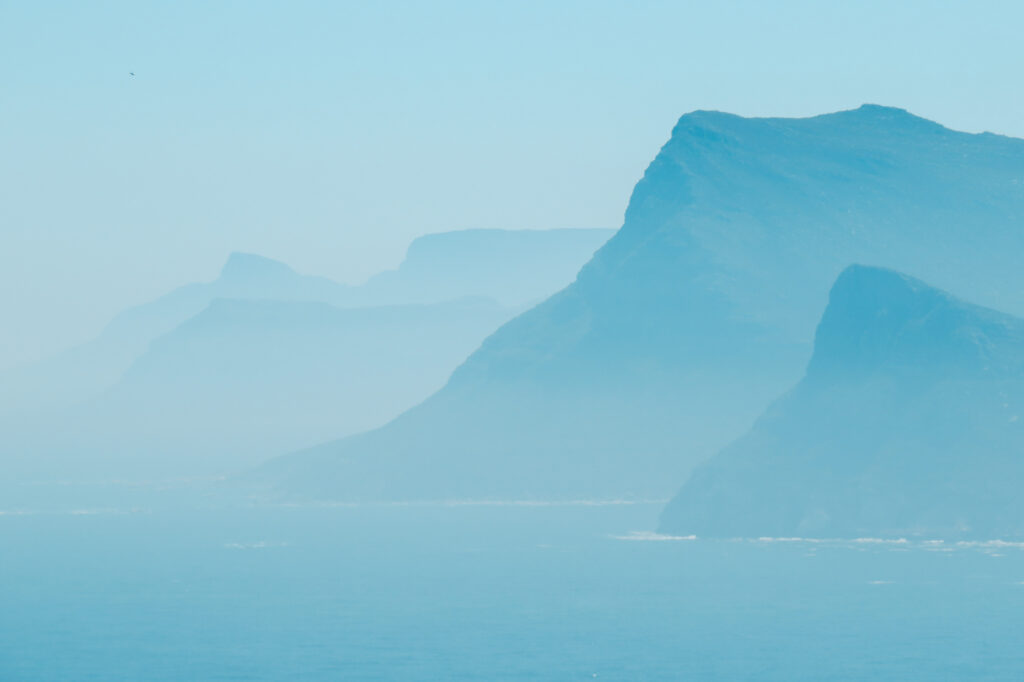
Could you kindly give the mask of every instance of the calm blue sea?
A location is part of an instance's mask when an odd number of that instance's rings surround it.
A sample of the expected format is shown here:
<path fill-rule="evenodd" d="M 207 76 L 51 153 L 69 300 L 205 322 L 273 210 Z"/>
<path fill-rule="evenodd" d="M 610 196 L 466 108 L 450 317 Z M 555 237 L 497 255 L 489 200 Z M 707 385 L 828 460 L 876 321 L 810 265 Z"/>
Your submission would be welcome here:
<path fill-rule="evenodd" d="M 1024 548 L 1003 545 L 967 546 L 922 543 L 660 540 L 643 534 L 654 527 L 659 505 L 603 506 L 438 506 L 158 510 L 81 510 L 77 513 L 0 514 L 0 681 L 405 680 L 1024 680 Z"/>

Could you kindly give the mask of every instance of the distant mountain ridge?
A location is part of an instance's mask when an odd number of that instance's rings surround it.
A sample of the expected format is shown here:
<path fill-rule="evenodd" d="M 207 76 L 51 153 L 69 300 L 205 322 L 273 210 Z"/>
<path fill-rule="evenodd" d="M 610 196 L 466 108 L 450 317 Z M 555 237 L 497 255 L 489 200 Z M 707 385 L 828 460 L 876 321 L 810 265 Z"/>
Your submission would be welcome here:
<path fill-rule="evenodd" d="M 579 267 L 611 231 L 481 231 L 426 236 L 415 242 L 405 263 L 376 284 L 346 286 L 321 277 L 300 275 L 285 264 L 253 254 L 231 253 L 215 281 L 187 285 L 117 316 L 98 339 L 45 363 L 0 377 L 0 452 L 9 473 L 41 478 L 173 477 L 217 474 L 253 464 L 263 458 L 377 426 L 429 396 L 482 340 L 546 287 L 550 293 L 573 279 Z M 476 263 L 476 269 L 453 267 L 468 260 Z M 488 295 L 494 294 L 514 303 L 498 303 Z"/>
<path fill-rule="evenodd" d="M 513 309 L 556 291 L 572 281 L 579 267 L 614 231 L 593 230 L 466 230 L 423 236 L 414 241 L 405 262 L 395 271 L 383 273 L 362 286 L 344 285 L 322 277 L 299 274 L 282 262 L 254 254 L 235 252 L 229 255 L 216 280 L 184 285 L 148 303 L 130 308 L 114 317 L 98 338 L 43 362 L 0 373 L 0 413 L 71 405 L 110 387 L 152 341 L 201 311 L 215 299 L 235 299 L 322 302 L 341 307 L 360 307 L 417 303 L 437 303 L 468 297 L 490 297 Z M 475 268 L 465 276 L 451 264 L 465 264 L 475 258 Z M 480 276 L 489 272 L 498 273 L 491 280 Z"/>
<path fill-rule="evenodd" d="M 454 373 L 447 386 L 429 400 L 379 430 L 283 458 L 261 473 L 266 487 L 281 494 L 334 499 L 451 497 L 661 497 L 670 495 L 692 467 L 744 432 L 768 403 L 798 379 L 809 357 L 814 329 L 831 283 L 850 262 L 868 262 L 900 269 L 991 306 L 1024 314 L 1024 279 L 1018 257 L 1024 250 L 1024 141 L 988 134 L 962 134 L 895 108 L 866 105 L 858 109 L 803 119 L 751 119 L 704 110 L 684 115 L 633 191 L 622 228 L 597 252 L 572 285 L 499 329 Z"/>
<path fill-rule="evenodd" d="M 342 304 L 350 297 L 350 287 L 319 277 L 300 275 L 283 263 L 251 254 L 231 253 L 216 280 L 184 285 L 148 303 L 132 307 L 115 316 L 96 339 L 39 363 L 5 372 L 0 378 L 0 411 L 13 409 L 29 412 L 39 409 L 64 408 L 95 395 L 110 387 L 152 341 L 198 313 L 217 298 L 238 298 L 276 300 L 306 300 Z"/>
<path fill-rule="evenodd" d="M 566 263 L 584 264 L 615 232 L 610 229 L 555 229 L 538 231 L 516 230 L 472 229 L 423 235 L 411 243 L 403 261 L 397 269 L 376 274 L 359 288 L 363 303 L 425 303 L 449 300 L 469 294 L 491 298 L 505 305 L 519 305 L 538 302 L 571 283 L 579 267 L 568 271 Z"/>
<path fill-rule="evenodd" d="M 752 430 L 697 470 L 664 511 L 660 526 L 667 532 L 726 537 L 902 537 L 1008 539 L 1024 537 L 1024 502 L 1019 494 L 1024 474 L 1024 320 L 963 302 L 908 276 L 877 268 L 851 267 L 838 278 L 817 332 L 815 351 L 803 380 L 764 414 Z"/>

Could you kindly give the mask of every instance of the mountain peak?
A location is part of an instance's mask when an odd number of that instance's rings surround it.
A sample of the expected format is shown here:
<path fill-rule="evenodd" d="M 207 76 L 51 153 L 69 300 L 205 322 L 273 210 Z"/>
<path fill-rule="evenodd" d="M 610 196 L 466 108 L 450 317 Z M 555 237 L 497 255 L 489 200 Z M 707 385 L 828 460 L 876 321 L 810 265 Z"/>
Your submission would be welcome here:
<path fill-rule="evenodd" d="M 222 269 L 219 278 L 223 280 L 247 280 L 288 276 L 292 276 L 296 274 L 290 267 L 283 263 L 260 255 L 242 252 L 232 252 L 229 256 Z"/>
<path fill-rule="evenodd" d="M 985 369 L 1000 356 L 1000 348 L 1008 337 L 1019 338 L 1024 331 L 1024 322 L 993 310 L 966 303 L 915 278 L 883 268 L 854 265 L 843 271 L 830 291 L 829 302 L 816 332 L 814 353 L 808 369 L 808 377 L 834 376 L 838 372 L 869 372 L 882 367 L 903 369 L 942 366 L 976 370 Z"/>
<path fill-rule="evenodd" d="M 842 271 L 831 288 L 829 307 L 858 306 L 870 305 L 874 307 L 890 308 L 896 302 L 907 304 L 925 299 L 941 299 L 947 301 L 955 301 L 952 296 L 913 277 L 891 269 L 854 263 Z"/>
<path fill-rule="evenodd" d="M 850 111 L 865 115 L 886 117 L 899 116 L 914 116 L 905 109 L 891 106 L 872 103 L 864 103 L 859 107 Z"/>
<path fill-rule="evenodd" d="M 788 127 L 797 126 L 809 121 L 816 121 L 823 124 L 829 122 L 846 126 L 877 128 L 880 134 L 892 133 L 891 129 L 903 130 L 908 126 L 917 126 L 924 130 L 946 130 L 942 125 L 916 115 L 902 108 L 870 103 L 866 103 L 856 108 L 807 117 L 788 118 L 780 117 L 748 117 L 716 110 L 695 110 L 682 115 L 673 129 L 673 137 L 684 135 L 688 137 L 717 137 L 710 131 L 735 131 L 737 125 L 746 123 Z"/>
<path fill-rule="evenodd" d="M 903 108 L 870 103 L 865 103 L 855 109 L 840 111 L 831 114 L 827 114 L 815 118 L 830 119 L 856 126 L 864 125 L 891 133 L 895 130 L 904 130 L 908 127 L 920 129 L 921 133 L 949 131 L 945 127 L 934 121 L 914 114 Z"/>

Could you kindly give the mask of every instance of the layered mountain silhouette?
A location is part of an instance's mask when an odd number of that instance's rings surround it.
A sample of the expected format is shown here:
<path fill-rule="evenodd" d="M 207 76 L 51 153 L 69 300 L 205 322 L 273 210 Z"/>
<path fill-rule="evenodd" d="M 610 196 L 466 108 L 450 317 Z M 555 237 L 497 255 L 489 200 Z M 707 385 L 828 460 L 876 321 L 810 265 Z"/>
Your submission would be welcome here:
<path fill-rule="evenodd" d="M 98 394 L 113 384 L 146 349 L 149 343 L 200 312 L 216 298 L 232 298 L 289 301 L 317 301 L 342 304 L 351 299 L 350 287 L 319 277 L 300 275 L 283 263 L 252 254 L 234 253 L 229 256 L 218 277 L 213 282 L 188 284 L 150 302 L 129 309 L 115 316 L 96 339 L 38 363 L 4 372 L 0 379 L 0 412 L 30 413 L 39 409 L 66 407 Z"/>
<path fill-rule="evenodd" d="M 720 537 L 904 537 L 1008 539 L 1024 537 L 1024 501 L 1019 494 L 1024 475 L 1024 320 L 966 303 L 905 275 L 877 268 L 851 267 L 838 278 L 817 332 L 814 352 L 803 380 L 760 418 L 752 430 L 698 469 L 664 511 L 661 526 L 666 531 Z"/>
<path fill-rule="evenodd" d="M 751 119 L 703 110 L 683 116 L 633 192 L 622 227 L 582 270 L 574 284 L 504 326 L 480 346 L 438 394 L 381 429 L 282 458 L 257 474 L 262 483 L 277 493 L 318 498 L 569 497 L 667 497 L 695 465 L 743 433 L 767 404 L 799 378 L 810 354 L 814 329 L 832 282 L 851 262 L 869 262 L 902 270 L 991 306 L 1024 314 L 1024 278 L 1018 260 L 1024 246 L 1024 141 L 988 134 L 962 134 L 895 108 L 867 105 L 858 109 L 804 119 Z"/>
<path fill-rule="evenodd" d="M 49 471 L 62 474 L 188 475 L 222 471 L 303 446 L 378 426 L 436 391 L 460 362 L 489 334 L 534 299 L 570 282 L 581 265 L 611 230 L 498 231 L 475 230 L 426 236 L 415 241 L 400 268 L 362 286 L 346 286 L 323 278 L 300 275 L 282 263 L 250 254 L 231 254 L 216 281 L 182 287 L 157 300 L 118 315 L 96 341 L 0 382 L 9 404 L 0 413 L 0 455 L 38 477 Z M 461 272 L 457 266 L 468 259 L 499 274 L 488 281 L 481 270 Z M 502 304 L 483 294 L 499 296 Z"/>
<path fill-rule="evenodd" d="M 399 269 L 378 275 L 360 287 L 344 285 L 322 277 L 302 275 L 280 262 L 253 254 L 231 253 L 215 281 L 185 285 L 151 302 L 128 309 L 114 318 L 96 339 L 47 360 L 0 374 L 0 412 L 31 412 L 38 409 L 68 406 L 93 396 L 113 385 L 154 339 L 169 332 L 217 299 L 284 301 L 315 301 L 343 307 L 437 303 L 468 297 L 489 297 L 512 309 L 533 302 L 569 284 L 580 267 L 614 231 L 597 229 L 589 230 L 468 230 L 422 236 L 413 241 Z"/>

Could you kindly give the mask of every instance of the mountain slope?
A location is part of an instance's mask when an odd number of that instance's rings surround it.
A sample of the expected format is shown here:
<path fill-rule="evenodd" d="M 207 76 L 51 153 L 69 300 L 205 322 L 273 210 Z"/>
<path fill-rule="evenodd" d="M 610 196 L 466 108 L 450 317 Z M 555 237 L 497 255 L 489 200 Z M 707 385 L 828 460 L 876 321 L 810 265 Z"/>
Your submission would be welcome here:
<path fill-rule="evenodd" d="M 260 474 L 266 485 L 285 494 L 321 497 L 572 496 L 668 496 L 693 465 L 741 434 L 768 402 L 798 378 L 809 354 L 814 327 L 831 282 L 850 262 L 873 262 L 910 272 L 989 305 L 1024 313 L 1024 282 L 1017 256 L 1024 248 L 1024 141 L 997 136 L 961 134 L 897 109 L 871 106 L 807 119 L 748 119 L 712 111 L 684 115 L 634 191 L 622 227 L 582 270 L 573 285 L 501 328 L 456 372 L 442 392 L 382 429 L 282 459 Z"/>
<path fill-rule="evenodd" d="M 51 416 L 34 428 L 9 431 L 5 450 L 19 433 L 23 451 L 32 453 L 37 477 L 41 467 L 58 468 L 64 477 L 206 475 L 256 463 L 262 457 L 377 426 L 425 398 L 445 382 L 451 370 L 514 311 L 482 298 L 436 304 L 342 309 L 318 302 L 215 299 L 207 308 L 170 332 L 157 338 L 117 383 L 99 397 Z"/>
<path fill-rule="evenodd" d="M 1024 320 L 965 303 L 913 279 L 891 271 L 854 266 L 843 273 L 835 285 L 817 333 L 816 347 L 803 381 L 768 410 L 749 433 L 697 470 L 665 510 L 661 525 L 665 531 L 714 536 L 898 537 L 902 536 L 999 538 L 1024 537 L 1024 503 L 1018 495 L 1024 472 Z"/>

